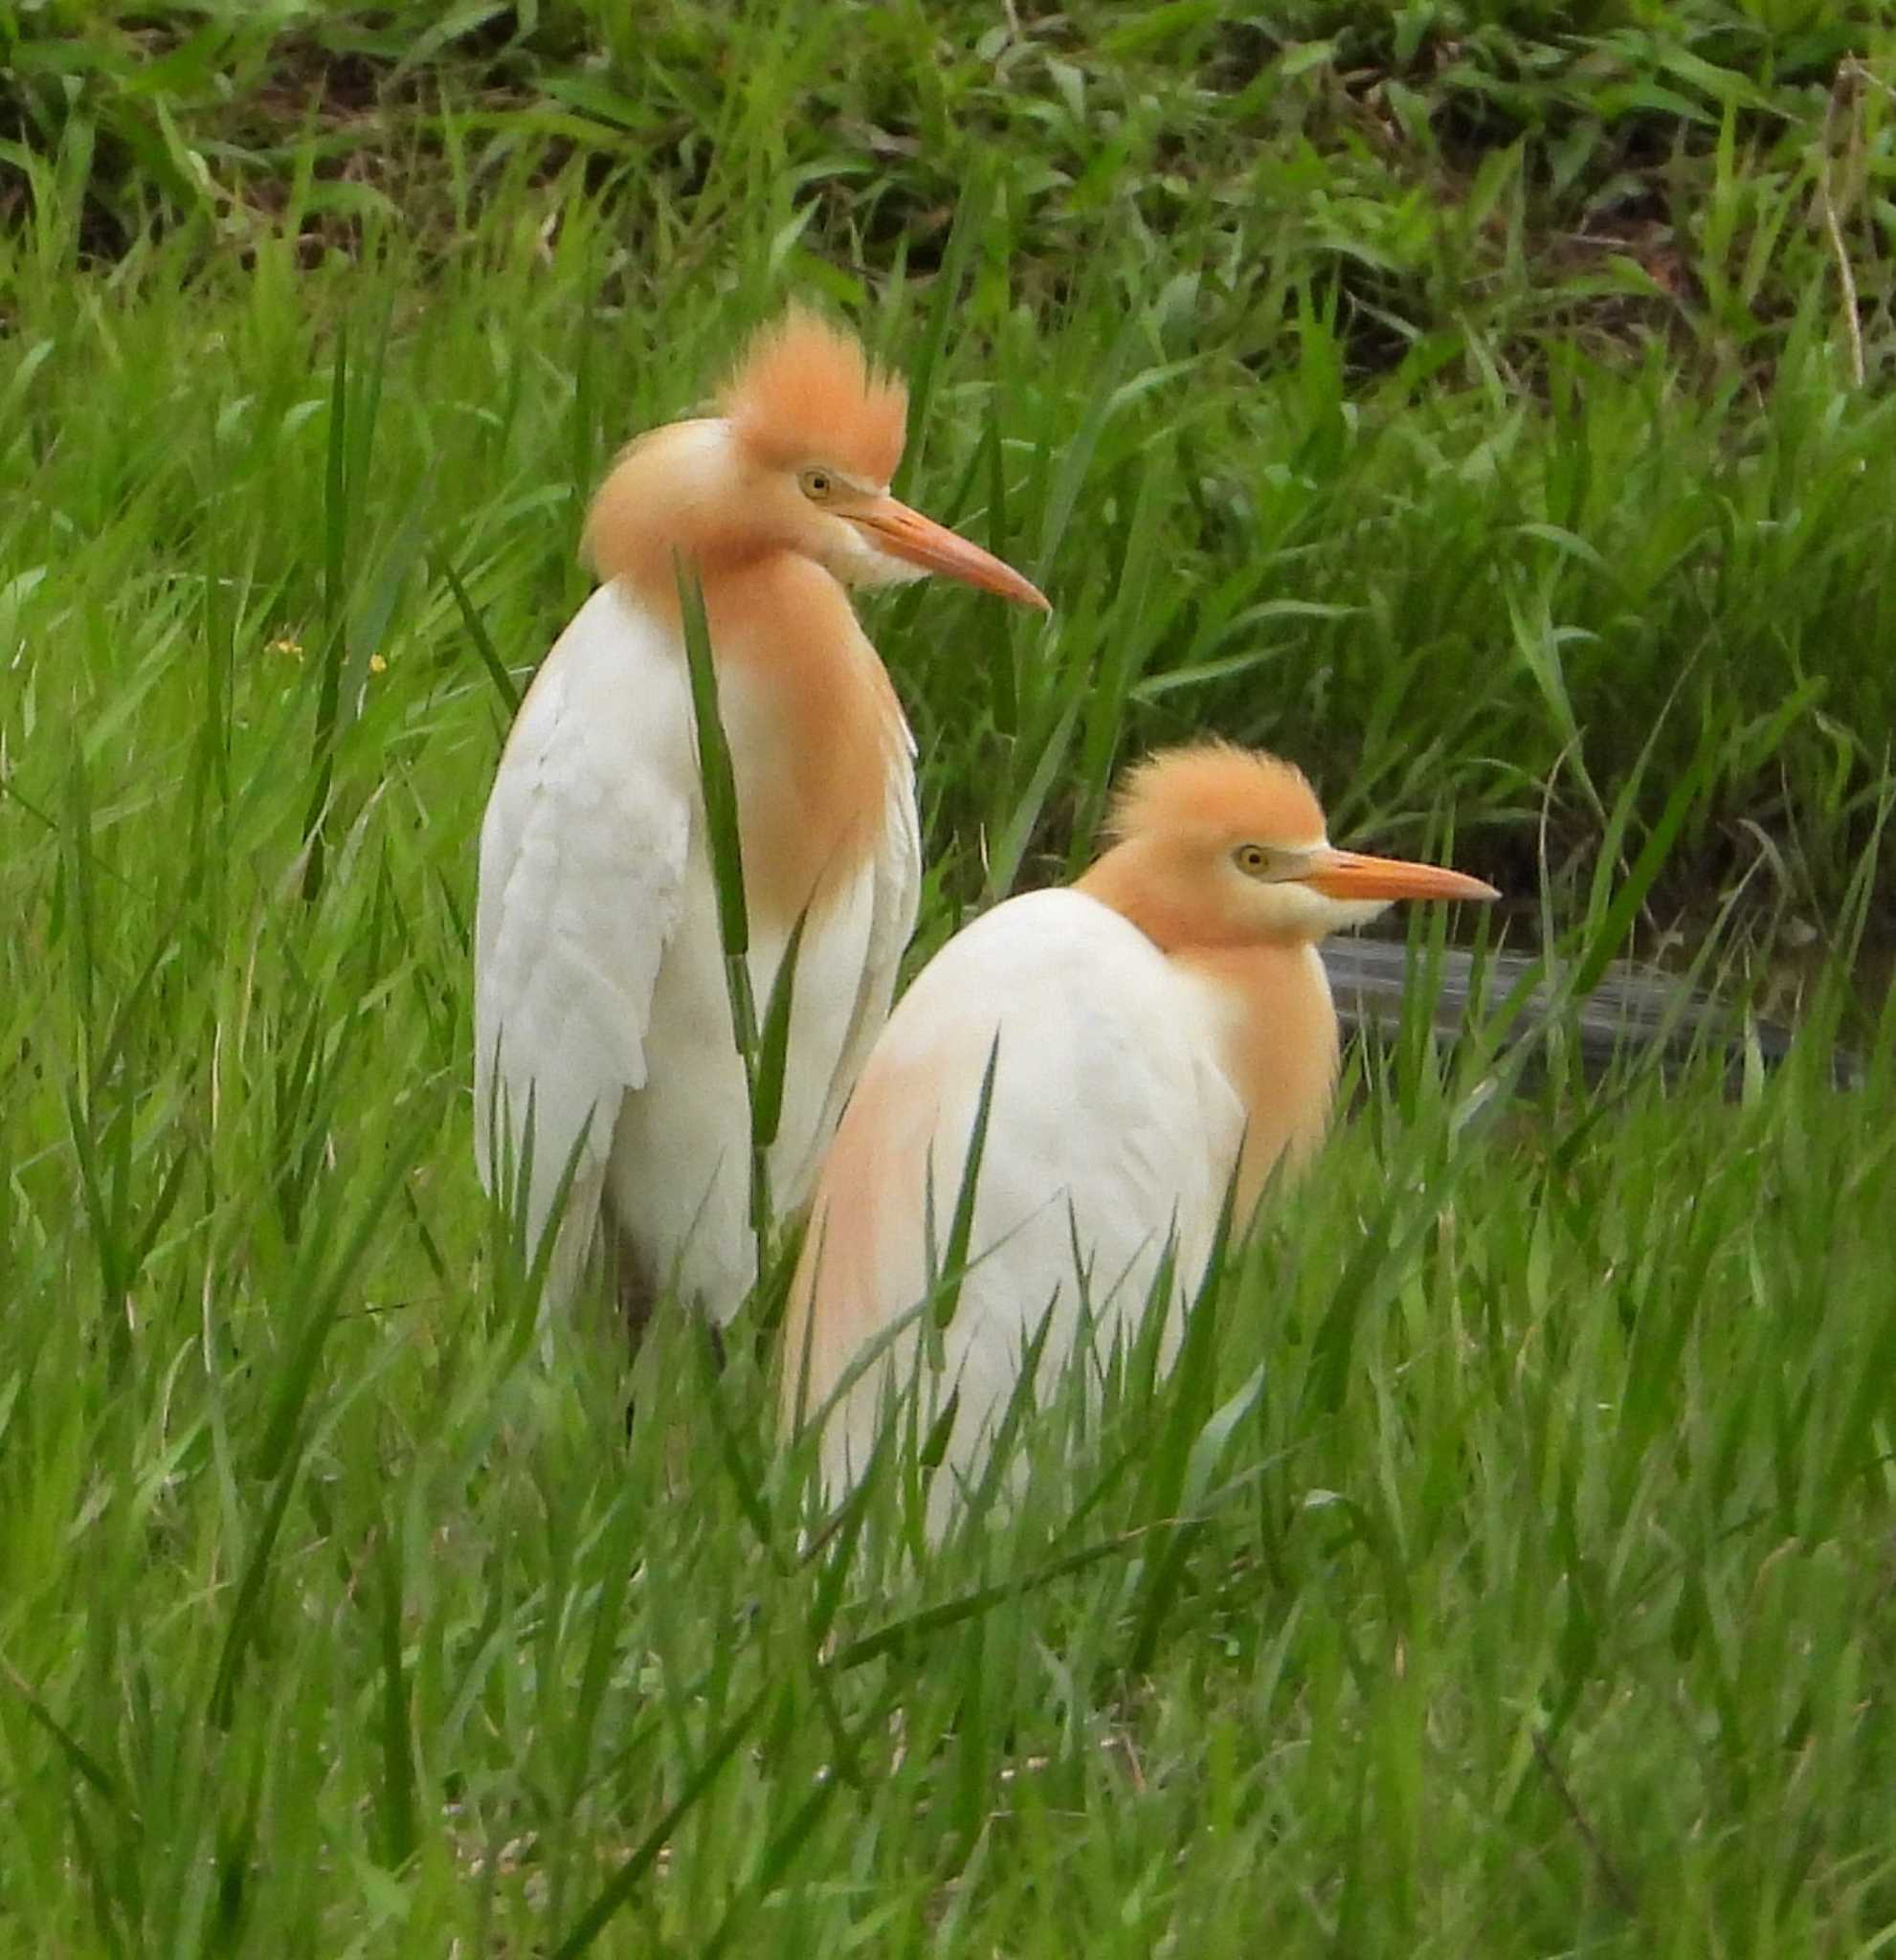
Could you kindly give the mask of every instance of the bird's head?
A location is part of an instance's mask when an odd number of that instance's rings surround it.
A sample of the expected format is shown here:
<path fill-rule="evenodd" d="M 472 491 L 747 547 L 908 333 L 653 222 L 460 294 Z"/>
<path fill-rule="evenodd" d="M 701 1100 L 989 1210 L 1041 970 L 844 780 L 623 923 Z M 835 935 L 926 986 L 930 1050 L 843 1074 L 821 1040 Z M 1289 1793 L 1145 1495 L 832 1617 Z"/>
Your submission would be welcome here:
<path fill-rule="evenodd" d="M 1109 822 L 1117 843 L 1081 883 L 1131 917 L 1168 950 L 1182 947 L 1309 942 L 1371 920 L 1395 900 L 1407 899 L 1492 901 L 1500 895 L 1489 884 L 1446 868 L 1342 851 L 1329 844 L 1323 811 L 1303 772 L 1281 759 L 1220 742 L 1160 751 L 1133 768 L 1118 792 Z"/>
<path fill-rule="evenodd" d="M 602 577 L 628 575 L 644 588 L 670 589 L 674 551 L 694 562 L 704 577 L 774 551 L 790 551 L 817 563 L 845 586 L 885 586 L 937 573 L 1044 611 L 1048 602 L 1033 585 L 1002 561 L 893 498 L 888 487 L 903 449 L 907 393 L 900 380 L 874 369 L 859 343 L 810 312 L 794 307 L 756 337 L 717 395 L 718 414 L 667 426 L 634 441 L 602 486 L 588 522 L 588 547 Z"/>

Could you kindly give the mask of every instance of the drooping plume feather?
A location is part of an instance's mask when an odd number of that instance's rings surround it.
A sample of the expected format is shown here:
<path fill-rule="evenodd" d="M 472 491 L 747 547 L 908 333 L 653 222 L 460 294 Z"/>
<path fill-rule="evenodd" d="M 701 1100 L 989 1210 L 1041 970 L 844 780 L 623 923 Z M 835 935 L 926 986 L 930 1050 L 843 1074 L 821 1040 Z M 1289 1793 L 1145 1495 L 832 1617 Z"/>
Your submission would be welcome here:
<path fill-rule="evenodd" d="M 717 404 L 741 442 L 759 461 L 775 468 L 826 462 L 871 485 L 886 486 L 900 460 L 904 444 L 907 399 L 904 384 L 873 368 L 859 342 L 808 310 L 793 304 L 781 319 L 758 334 L 720 391 Z"/>

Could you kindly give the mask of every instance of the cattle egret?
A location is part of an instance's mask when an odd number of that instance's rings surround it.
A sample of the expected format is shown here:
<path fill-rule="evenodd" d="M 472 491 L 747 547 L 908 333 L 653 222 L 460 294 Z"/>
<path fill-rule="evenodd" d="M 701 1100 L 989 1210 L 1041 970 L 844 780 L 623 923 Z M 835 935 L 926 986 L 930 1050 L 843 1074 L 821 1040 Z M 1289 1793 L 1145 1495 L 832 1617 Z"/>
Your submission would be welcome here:
<path fill-rule="evenodd" d="M 1162 752 L 1132 770 L 1112 812 L 1115 843 L 1074 886 L 1006 901 L 955 936 L 915 980 L 875 1044 L 822 1169 L 786 1321 L 785 1399 L 790 1417 L 823 1412 L 821 1476 L 832 1494 L 863 1471 L 885 1415 L 887 1391 L 921 1369 L 925 1423 L 959 1393 L 946 1461 L 963 1479 L 978 1468 L 989 1436 L 1013 1395 L 1025 1346 L 1052 1308 L 1036 1388 L 1043 1393 L 1064 1366 L 1080 1333 L 1082 1296 L 1103 1341 L 1129 1331 L 1173 1250 L 1175 1281 L 1165 1352 L 1176 1342 L 1184 1301 L 1202 1276 L 1234 1169 L 1239 1218 L 1246 1218 L 1272 1169 L 1295 1170 L 1325 1134 L 1339 1059 L 1338 1024 L 1316 943 L 1404 898 L 1494 900 L 1492 886 L 1452 871 L 1333 849 L 1315 795 L 1291 764 L 1217 744 Z M 922 1331 L 953 1282 L 938 1266 L 956 1211 L 992 1055 L 993 1083 L 961 1289 L 938 1347 Z M 880 1335 L 887 1356 L 843 1381 Z"/>
<path fill-rule="evenodd" d="M 618 1236 L 622 1288 L 636 1311 L 669 1284 L 722 1323 L 753 1282 L 755 1257 L 748 1205 L 751 1113 L 727 995 L 678 591 L 680 561 L 701 582 L 735 787 L 755 1000 L 767 1001 L 794 922 L 808 911 L 797 965 L 780 1127 L 769 1160 L 772 1192 L 787 1208 L 802 1199 L 849 1086 L 887 1012 L 898 957 L 913 926 L 919 874 L 911 737 L 887 676 L 852 612 L 846 588 L 904 582 L 932 571 L 1044 609 L 1042 594 L 1002 562 L 891 498 L 887 487 L 904 444 L 905 389 L 872 369 L 856 342 L 794 308 L 752 344 L 707 415 L 648 432 L 621 455 L 591 507 L 586 545 L 601 582 L 547 655 L 519 712 L 497 771 L 481 830 L 476 950 L 476 1148 L 489 1190 L 531 1152 L 524 1216 L 537 1247 L 569 1162 L 575 1172 L 548 1286 L 554 1300 L 569 1292 L 603 1216 Z"/>

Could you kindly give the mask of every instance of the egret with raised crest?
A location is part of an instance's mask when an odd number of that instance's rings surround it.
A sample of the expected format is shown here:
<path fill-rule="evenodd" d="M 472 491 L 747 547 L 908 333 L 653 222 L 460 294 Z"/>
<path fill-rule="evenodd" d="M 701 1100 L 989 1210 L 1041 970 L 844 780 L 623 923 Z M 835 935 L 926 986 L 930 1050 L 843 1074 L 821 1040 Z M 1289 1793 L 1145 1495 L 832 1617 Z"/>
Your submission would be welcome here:
<path fill-rule="evenodd" d="M 905 389 L 873 368 L 854 339 L 795 308 L 755 339 L 705 415 L 654 430 L 631 443 L 597 492 L 585 537 L 600 583 L 546 657 L 517 716 L 495 777 L 481 831 L 476 948 L 476 1142 L 487 1187 L 528 1169 L 522 1211 L 538 1246 L 568 1164 L 574 1169 L 548 1294 L 567 1294 L 602 1222 L 616 1236 L 621 1293 L 636 1311 L 670 1286 L 722 1323 L 754 1281 L 755 1248 L 749 1210 L 750 1106 L 726 986 L 680 600 L 680 567 L 700 582 L 734 781 L 754 999 L 767 1002 L 794 924 L 804 918 L 770 1187 L 785 1209 L 806 1197 L 820 1151 L 888 1008 L 898 958 L 914 924 L 919 866 L 911 735 L 886 672 L 853 613 L 848 590 L 939 574 L 1043 610 L 1044 597 L 1012 568 L 889 495 L 905 434 Z"/>

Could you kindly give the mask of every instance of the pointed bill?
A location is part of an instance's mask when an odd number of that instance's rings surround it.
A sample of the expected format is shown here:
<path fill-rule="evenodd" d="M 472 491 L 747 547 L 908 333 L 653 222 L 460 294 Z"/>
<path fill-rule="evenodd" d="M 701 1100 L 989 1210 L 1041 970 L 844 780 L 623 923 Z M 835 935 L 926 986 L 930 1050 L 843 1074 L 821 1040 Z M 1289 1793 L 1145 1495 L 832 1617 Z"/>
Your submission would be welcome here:
<path fill-rule="evenodd" d="M 951 578 L 1015 602 L 1050 611 L 1049 602 L 1032 583 L 1001 560 L 893 498 L 882 497 L 869 509 L 851 518 L 877 547 L 926 571 Z"/>
<path fill-rule="evenodd" d="M 1325 896 L 1343 901 L 1370 901 L 1426 900 L 1493 902 L 1501 894 L 1486 882 L 1444 867 L 1363 855 L 1326 847 L 1315 853 L 1308 869 L 1301 873 L 1300 881 Z"/>

